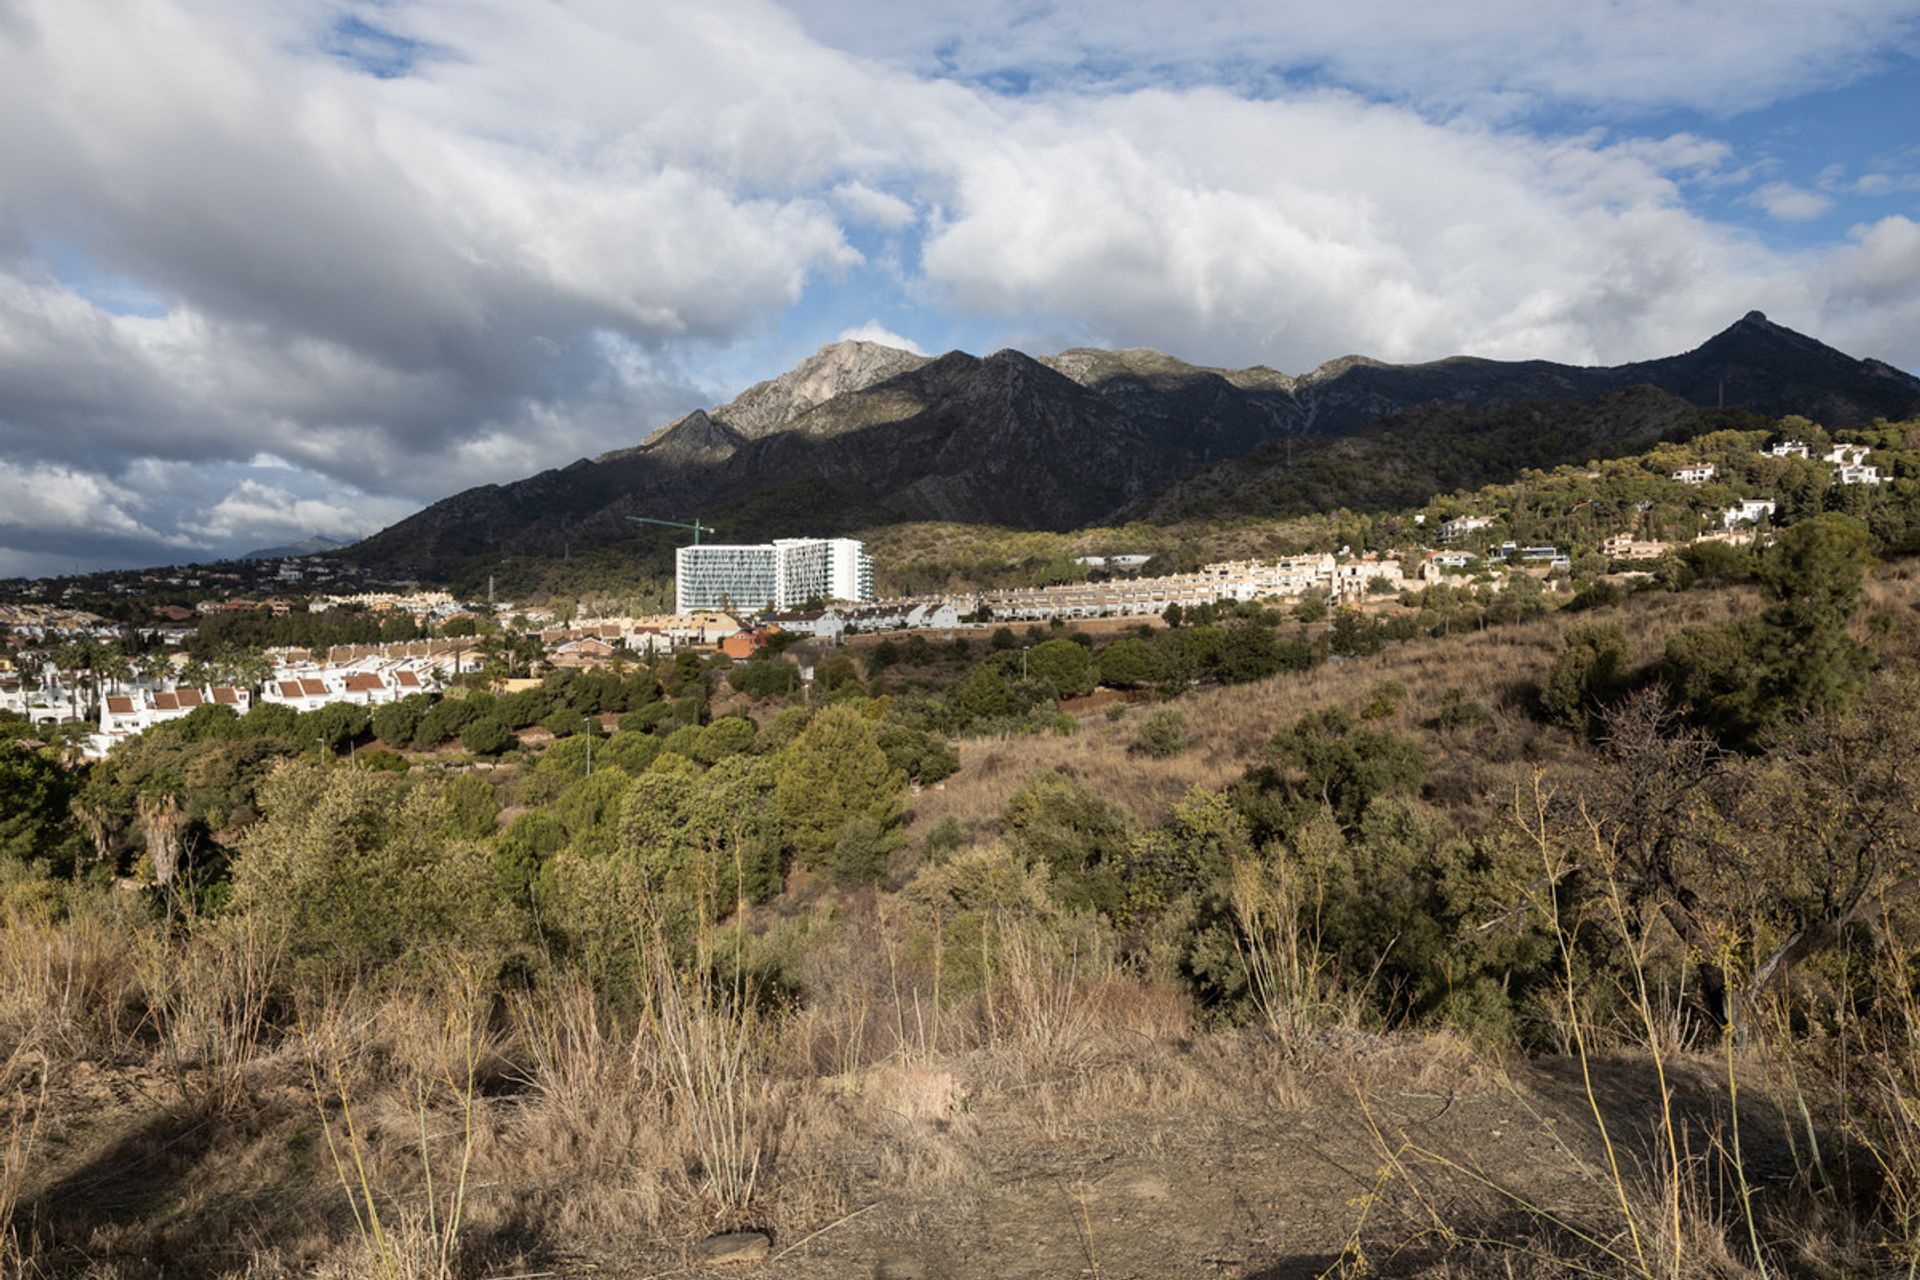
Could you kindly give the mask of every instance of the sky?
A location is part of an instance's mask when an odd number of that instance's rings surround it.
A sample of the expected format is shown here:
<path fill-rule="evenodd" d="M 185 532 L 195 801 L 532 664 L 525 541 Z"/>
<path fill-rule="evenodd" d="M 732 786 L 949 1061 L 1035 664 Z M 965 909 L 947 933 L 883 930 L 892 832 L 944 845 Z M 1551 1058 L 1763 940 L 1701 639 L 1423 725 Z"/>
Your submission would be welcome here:
<path fill-rule="evenodd" d="M 1303 371 L 1346 353 L 1413 361 L 1460 353 L 1606 364 L 1690 350 L 1752 308 L 1848 351 L 1920 371 L 1920 0 L 1478 0 L 1474 5 L 1270 0 L 685 0 L 0 0 L 0 576 L 208 560 L 313 535 L 361 537 L 439 498 L 618 448 L 848 335 L 926 351 L 1152 345 L 1197 363 Z"/>

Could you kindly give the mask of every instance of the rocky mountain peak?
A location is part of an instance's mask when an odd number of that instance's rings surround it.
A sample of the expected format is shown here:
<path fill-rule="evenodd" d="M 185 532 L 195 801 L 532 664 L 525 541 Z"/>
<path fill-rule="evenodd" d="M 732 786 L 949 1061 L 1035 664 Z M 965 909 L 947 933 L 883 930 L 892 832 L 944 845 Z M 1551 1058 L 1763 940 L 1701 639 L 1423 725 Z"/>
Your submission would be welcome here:
<path fill-rule="evenodd" d="M 784 374 L 754 385 L 730 402 L 713 410 L 710 415 L 744 438 L 755 439 L 780 430 L 818 406 L 841 395 L 859 391 L 926 365 L 929 358 L 875 342 L 847 340 L 828 344 Z"/>

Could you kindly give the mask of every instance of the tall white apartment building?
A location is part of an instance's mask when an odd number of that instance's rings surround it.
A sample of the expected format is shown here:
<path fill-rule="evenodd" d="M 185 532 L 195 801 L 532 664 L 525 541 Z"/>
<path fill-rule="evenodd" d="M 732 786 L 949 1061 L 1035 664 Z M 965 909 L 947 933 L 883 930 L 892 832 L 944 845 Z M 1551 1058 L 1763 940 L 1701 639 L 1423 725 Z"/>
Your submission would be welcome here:
<path fill-rule="evenodd" d="M 861 541 L 849 539 L 778 539 L 769 544 L 749 545 L 705 544 L 678 548 L 676 555 L 676 613 L 684 614 L 707 609 L 753 610 L 793 608 L 810 600 L 860 602 L 874 600 L 873 567 Z"/>

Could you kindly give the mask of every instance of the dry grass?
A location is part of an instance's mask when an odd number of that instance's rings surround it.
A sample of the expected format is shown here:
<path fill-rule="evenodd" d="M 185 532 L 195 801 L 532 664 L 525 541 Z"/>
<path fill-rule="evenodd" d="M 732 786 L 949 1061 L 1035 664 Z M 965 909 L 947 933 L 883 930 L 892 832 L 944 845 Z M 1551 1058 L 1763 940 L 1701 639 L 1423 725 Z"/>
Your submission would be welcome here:
<path fill-rule="evenodd" d="M 1627 604 L 1583 614 L 1549 614 L 1536 620 L 1469 633 L 1389 645 L 1373 657 L 1335 660 L 1303 674 L 1285 674 L 1250 684 L 1197 690 L 1179 699 L 1191 739 L 1187 749 L 1167 759 L 1145 758 L 1132 750 L 1138 730 L 1130 717 L 1114 723 L 1099 715 L 1083 719 L 1072 737 L 1040 735 L 962 740 L 960 772 L 915 800 L 913 830 L 922 836 L 948 817 L 976 835 L 991 830 L 1011 798 L 1034 777 L 1052 771 L 1062 772 L 1152 823 L 1193 787 L 1224 787 L 1262 757 L 1272 733 L 1307 714 L 1335 706 L 1357 711 L 1383 682 L 1401 684 L 1408 693 L 1382 725 L 1419 734 L 1441 713 L 1446 692 L 1455 688 L 1483 703 L 1493 719 L 1488 729 L 1458 751 L 1466 759 L 1514 760 L 1565 747 L 1549 745 L 1528 704 L 1533 690 L 1560 650 L 1565 629 L 1581 621 L 1621 621 L 1629 631 L 1636 661 L 1651 661 L 1683 627 L 1727 620 L 1758 608 L 1757 596 L 1744 589 L 1637 598 Z M 1875 585 L 1891 593 L 1920 594 L 1920 584 Z"/>

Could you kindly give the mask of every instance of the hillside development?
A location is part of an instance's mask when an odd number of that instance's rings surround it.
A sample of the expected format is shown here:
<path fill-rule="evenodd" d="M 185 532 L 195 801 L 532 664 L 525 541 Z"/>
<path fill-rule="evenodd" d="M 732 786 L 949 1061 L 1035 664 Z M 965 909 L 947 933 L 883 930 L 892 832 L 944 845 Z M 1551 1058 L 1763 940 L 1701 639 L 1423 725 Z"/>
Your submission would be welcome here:
<path fill-rule="evenodd" d="M 1223 591 L 1153 616 L 1010 621 L 817 641 L 779 633 L 733 657 L 709 635 L 512 674 L 587 639 L 498 626 L 465 638 L 404 639 L 444 689 L 299 707 L 304 691 L 207 704 L 130 730 L 99 763 L 77 764 L 12 720 L 0 741 L 0 1246 L 7 1271 L 54 1276 L 651 1276 L 756 1271 L 785 1276 L 1854 1275 L 1919 1258 L 1914 888 L 1920 885 L 1919 421 L 1830 430 L 1789 418 L 1436 496 L 1409 510 L 1222 523 L 1212 544 L 1147 545 L 1133 585 L 1251 548 L 1296 562 L 1261 590 Z M 361 638 L 340 618 L 208 613 L 189 660 L 214 669 L 239 637 Z M 986 530 L 944 554 L 1029 557 L 1028 569 L 1135 548 Z"/>

